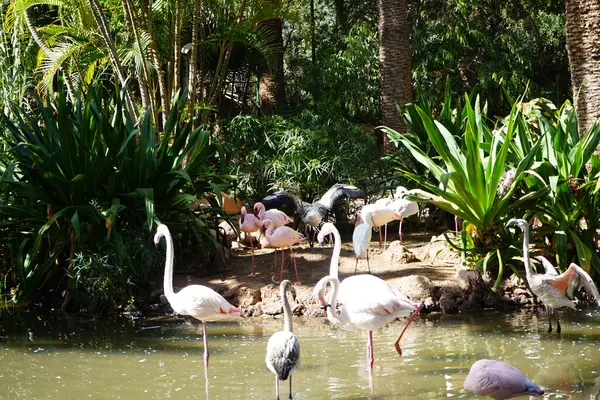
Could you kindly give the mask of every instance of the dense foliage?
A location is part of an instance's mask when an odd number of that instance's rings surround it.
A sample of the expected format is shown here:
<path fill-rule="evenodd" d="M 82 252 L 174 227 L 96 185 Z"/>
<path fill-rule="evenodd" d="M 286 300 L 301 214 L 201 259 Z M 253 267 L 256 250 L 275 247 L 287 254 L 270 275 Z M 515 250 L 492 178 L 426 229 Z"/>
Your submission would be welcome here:
<path fill-rule="evenodd" d="M 66 305 L 72 295 L 85 297 L 92 306 L 120 306 L 130 297 L 135 285 L 148 285 L 148 272 L 156 265 L 151 238 L 156 222 L 168 223 L 175 235 L 182 233 L 195 242 L 209 243 L 213 241 L 208 229 L 212 214 L 217 208 L 204 208 L 201 215 L 195 215 L 190 206 L 207 193 L 218 188 L 220 178 L 218 147 L 209 141 L 209 132 L 192 126 L 182 115 L 185 105 L 185 99 L 177 99 L 166 120 L 164 134 L 159 138 L 148 112 L 138 129 L 125 106 L 123 96 L 107 97 L 102 88 L 95 88 L 74 104 L 69 103 L 65 90 L 59 90 L 58 95 L 38 104 L 33 114 L 14 106 L 15 119 L 2 118 L 3 137 L 9 145 L 13 161 L 3 165 L 2 180 L 8 187 L 0 213 L 6 271 L 2 285 L 16 302 L 28 302 L 50 293 L 51 301 L 56 302 L 63 299 Z"/>

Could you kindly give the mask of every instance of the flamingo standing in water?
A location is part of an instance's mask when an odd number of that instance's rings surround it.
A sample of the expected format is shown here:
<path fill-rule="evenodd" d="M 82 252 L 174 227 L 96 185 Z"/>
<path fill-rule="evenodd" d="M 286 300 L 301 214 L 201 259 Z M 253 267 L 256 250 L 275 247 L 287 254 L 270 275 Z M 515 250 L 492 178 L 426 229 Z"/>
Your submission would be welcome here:
<path fill-rule="evenodd" d="M 277 209 L 273 209 L 265 210 L 265 206 L 262 202 L 258 202 L 254 204 L 254 212 L 255 216 L 259 219 L 261 226 L 263 221 L 268 219 L 272 221 L 274 228 L 277 228 L 288 224 L 294 221 L 284 212 Z M 276 271 L 277 253 L 277 249 L 275 249 L 274 254 L 274 268 Z"/>
<path fill-rule="evenodd" d="M 248 234 L 255 232 L 260 230 L 261 224 L 260 219 L 253 214 L 248 214 L 245 206 L 241 208 L 241 216 L 238 221 L 240 230 Z M 254 241 L 254 237 L 250 236 L 251 251 L 252 257 L 252 271 L 248 276 L 254 276 L 256 272 L 256 268 L 255 261 L 253 241 Z"/>
<path fill-rule="evenodd" d="M 219 294 L 213 290 L 203 285 L 189 285 L 180 290 L 178 293 L 174 293 L 172 281 L 173 274 L 174 248 L 171 234 L 167 226 L 161 223 L 157 228 L 154 240 L 155 244 L 158 245 L 162 236 L 166 241 L 166 256 L 164 278 L 164 293 L 174 311 L 179 314 L 191 316 L 201 321 L 203 330 L 204 354 L 204 359 L 205 367 L 208 368 L 209 355 L 207 337 L 206 322 L 211 321 L 228 318 L 235 318 L 241 316 L 240 310 L 229 303 Z"/>
<path fill-rule="evenodd" d="M 372 370 L 374 364 L 372 332 L 383 327 L 396 318 L 410 315 L 409 320 L 394 344 L 397 354 L 403 355 L 399 343 L 409 325 L 418 314 L 422 307 L 422 303 L 413 302 L 393 289 L 384 281 L 374 276 L 365 274 L 349 277 L 340 282 L 337 275 L 340 246 L 335 246 L 330 266 L 330 275 L 326 276 L 319 281 L 315 287 L 314 292 L 323 306 L 326 310 L 328 320 L 333 324 L 349 329 L 360 329 L 367 332 L 367 347 L 368 369 Z M 333 224 L 327 222 L 322 228 L 318 238 L 322 241 L 326 234 L 334 233 L 334 237 L 339 241 L 339 234 Z M 334 287 L 328 302 L 325 298 L 325 289 L 329 282 Z M 338 299 L 342 305 L 340 314 L 334 312 Z M 335 269 L 335 275 L 331 274 Z"/>
<path fill-rule="evenodd" d="M 572 262 L 568 269 L 563 273 L 559 275 L 549 261 L 543 258 L 543 264 L 546 265 L 546 274 L 534 274 L 531 268 L 529 256 L 529 226 L 528 222 L 522 219 L 510 219 L 506 225 L 508 227 L 516 224 L 523 232 L 523 254 L 527 280 L 530 288 L 534 295 L 539 298 L 546 307 L 549 326 L 548 333 L 552 332 L 552 316 L 555 317 L 557 325 L 557 333 L 561 333 L 561 328 L 558 313 L 556 309 L 563 307 L 576 308 L 572 300 L 573 292 L 583 286 L 595 299 L 600 306 L 600 295 L 596 286 L 590 276 L 581 268 Z"/>
<path fill-rule="evenodd" d="M 296 275 L 296 282 L 293 284 L 301 284 L 297 270 L 296 261 L 293 251 L 293 245 L 294 245 L 306 239 L 302 234 L 291 228 L 286 226 L 275 228 L 271 220 L 267 219 L 263 221 L 263 226 L 266 230 L 265 236 L 270 245 L 276 249 L 278 248 L 282 248 L 282 255 L 280 277 L 279 281 L 283 280 L 284 260 L 284 248 L 289 246 L 290 253 L 290 257 L 293 261 Z"/>
<path fill-rule="evenodd" d="M 502 400 L 522 396 L 542 396 L 545 392 L 518 369 L 510 364 L 494 360 L 481 359 L 477 361 L 473 364 L 463 385 L 464 389 L 474 394 L 491 397 L 496 400 Z"/>
<path fill-rule="evenodd" d="M 291 373 L 299 366 L 300 352 L 299 340 L 292 332 L 292 314 L 288 300 L 286 296 L 286 291 L 289 287 L 293 299 L 296 300 L 296 291 L 289 280 L 283 280 L 280 285 L 280 292 L 281 300 L 284 312 L 284 330 L 275 332 L 271 337 L 268 342 L 265 362 L 270 371 L 274 373 L 276 377 L 276 399 L 279 400 L 279 380 L 284 381 L 289 378 L 289 398 L 292 399 L 292 378 Z"/>

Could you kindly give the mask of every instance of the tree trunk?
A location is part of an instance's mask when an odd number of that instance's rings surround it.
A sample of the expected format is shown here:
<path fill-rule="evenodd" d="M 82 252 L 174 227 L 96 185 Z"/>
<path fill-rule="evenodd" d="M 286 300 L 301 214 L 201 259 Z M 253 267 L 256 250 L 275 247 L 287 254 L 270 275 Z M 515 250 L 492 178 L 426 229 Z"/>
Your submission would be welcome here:
<path fill-rule="evenodd" d="M 412 65 L 411 59 L 410 36 L 408 21 L 408 7 L 407 0 L 378 0 L 379 18 L 378 28 L 380 39 L 380 48 L 379 53 L 381 73 L 380 99 L 383 124 L 403 134 L 406 130 L 400 114 L 397 110 L 397 106 L 401 106 L 413 100 L 411 79 Z M 385 134 L 382 142 L 384 154 L 389 154 L 395 151 L 395 146 Z"/>
<path fill-rule="evenodd" d="M 180 82 L 181 78 L 181 47 L 180 43 L 181 31 L 181 0 L 176 0 L 175 3 L 174 21 L 173 36 L 173 47 L 174 51 L 173 56 L 173 64 L 172 87 L 172 93 L 177 93 L 181 88 Z"/>
<path fill-rule="evenodd" d="M 285 83 L 283 65 L 283 23 L 281 18 L 267 20 L 261 24 L 271 31 L 273 35 L 273 46 L 278 49 L 275 53 L 276 60 L 271 71 L 269 71 L 266 60 L 262 60 L 258 69 L 260 103 L 262 115 L 269 115 L 284 111 L 286 106 Z"/>
<path fill-rule="evenodd" d="M 577 113 L 579 135 L 582 136 L 592 125 L 594 121 L 600 118 L 600 0 L 565 0 L 566 22 L 566 45 L 569 59 L 574 102 Z"/>
<path fill-rule="evenodd" d="M 193 16 L 191 49 L 189 62 L 188 93 L 188 118 L 193 121 L 195 117 L 195 108 L 196 86 L 196 67 L 197 61 L 198 39 L 199 31 L 198 31 L 201 9 L 200 0 L 194 0 L 193 7 Z M 195 125 L 192 121 L 192 126 L 196 126 Z"/>

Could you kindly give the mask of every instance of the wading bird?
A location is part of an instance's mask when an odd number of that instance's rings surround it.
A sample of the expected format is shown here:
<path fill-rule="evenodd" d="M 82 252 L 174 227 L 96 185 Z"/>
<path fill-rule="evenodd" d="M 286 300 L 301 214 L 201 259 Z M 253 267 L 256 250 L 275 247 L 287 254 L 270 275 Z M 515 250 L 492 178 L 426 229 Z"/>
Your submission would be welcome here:
<path fill-rule="evenodd" d="M 523 396 L 542 396 L 544 391 L 524 375 L 520 370 L 513 366 L 503 362 L 492 360 L 483 359 L 477 361 L 473 364 L 463 385 L 464 389 L 476 395 L 488 396 L 496 400 L 500 400 Z"/>
<path fill-rule="evenodd" d="M 544 265 L 550 265 L 545 274 L 534 274 L 531 267 L 529 255 L 529 226 L 528 222 L 522 219 L 512 219 L 507 222 L 507 227 L 514 225 L 518 226 L 523 232 L 523 253 L 526 276 L 530 288 L 534 295 L 539 298 L 546 307 L 549 327 L 548 328 L 548 333 L 552 332 L 552 316 L 556 317 L 557 333 L 561 333 L 561 328 L 557 309 L 563 307 L 576 308 L 572 300 L 574 291 L 579 289 L 583 286 L 595 299 L 600 306 L 600 295 L 596 286 L 590 276 L 581 268 L 572 262 L 564 273 L 558 275 L 556 271 L 547 260 L 544 259 Z"/>
<path fill-rule="evenodd" d="M 282 255 L 280 277 L 279 281 L 283 280 L 284 262 L 284 248 L 289 246 L 290 257 L 293 261 L 296 275 L 296 282 L 293 284 L 301 284 L 297 270 L 296 261 L 293 251 L 293 245 L 294 245 L 306 239 L 302 234 L 291 228 L 286 226 L 281 226 L 275 229 L 271 220 L 267 219 L 263 221 L 263 227 L 266 229 L 265 236 L 270 245 L 276 249 L 281 247 L 282 251 Z"/>
<path fill-rule="evenodd" d="M 284 314 L 284 327 L 282 331 L 275 332 L 270 338 L 267 345 L 267 350 L 265 362 L 269 370 L 275 374 L 276 388 L 276 399 L 279 400 L 279 381 L 285 381 L 289 378 L 289 398 L 292 399 L 292 378 L 291 373 L 299 366 L 300 350 L 299 339 L 292 333 L 292 314 L 288 300 L 286 296 L 286 291 L 289 287 L 293 300 L 296 300 L 296 291 L 289 280 L 283 280 L 280 285 L 280 293 Z"/>
<path fill-rule="evenodd" d="M 359 329 L 367 332 L 367 347 L 368 369 L 372 370 L 374 364 L 372 331 L 379 329 L 396 318 L 411 315 L 406 325 L 397 339 L 394 346 L 398 354 L 403 355 L 399 344 L 402 337 L 411 322 L 418 314 L 422 307 L 421 303 L 413 302 L 393 289 L 384 281 L 374 276 L 365 274 L 349 277 L 340 282 L 336 276 L 328 275 L 321 279 L 315 287 L 314 292 L 322 305 L 326 310 L 328 320 L 335 325 L 339 325 L 346 329 Z M 330 267 L 330 273 L 334 268 L 337 274 L 337 261 L 339 257 L 339 248 L 335 246 Z M 338 231 L 332 224 L 325 224 L 319 235 L 322 241 L 326 233 Z M 332 292 L 328 302 L 325 298 L 325 290 L 328 283 L 332 285 Z M 338 298 L 341 304 L 341 309 L 338 315 L 335 310 Z M 338 233 L 336 239 L 340 238 Z"/>
<path fill-rule="evenodd" d="M 240 230 L 246 233 L 246 234 L 250 234 L 254 232 L 259 231 L 261 226 L 261 222 L 258 217 L 253 214 L 248 214 L 246 208 L 242 207 L 241 211 L 241 215 L 238 221 Z M 252 271 L 249 276 L 255 275 L 256 271 L 254 251 L 254 247 L 253 243 L 255 239 L 254 237 L 250 235 L 250 239 L 252 259 Z"/>
<path fill-rule="evenodd" d="M 264 204 L 260 202 L 254 203 L 254 214 L 259 220 L 261 225 L 264 220 L 271 220 L 274 228 L 277 228 L 288 224 L 294 221 L 284 212 L 277 209 L 273 209 L 265 210 Z M 277 256 L 277 249 L 275 249 L 274 254 L 274 270 L 276 270 Z M 282 256 L 283 259 L 283 253 Z"/>
<path fill-rule="evenodd" d="M 364 223 L 369 224 L 372 228 L 376 228 L 379 232 L 379 247 L 382 248 L 382 235 L 380 227 L 381 227 L 396 219 L 402 219 L 402 215 L 391 207 L 391 205 L 382 206 L 374 203 L 372 204 L 367 204 L 361 208 L 358 218 L 359 225 Z M 366 241 L 364 234 L 356 238 L 362 241 Z"/>
<path fill-rule="evenodd" d="M 286 207 L 296 214 L 300 216 L 305 226 L 305 232 L 309 240 L 310 247 L 313 247 L 314 237 L 315 233 L 322 221 L 332 209 L 337 202 L 344 198 L 365 198 L 364 191 L 354 186 L 343 184 L 334 184 L 319 200 L 313 203 L 308 203 L 287 192 L 280 192 L 270 196 L 265 197 L 261 202 L 268 208 L 277 208 Z"/>
<path fill-rule="evenodd" d="M 403 219 L 418 213 L 419 211 L 418 203 L 405 199 L 404 200 L 404 195 L 409 192 L 404 186 L 398 186 L 395 191 L 394 198 L 388 197 L 378 199 L 374 204 L 379 207 L 388 207 L 399 213 L 401 217 L 399 219 L 399 240 L 402 241 L 402 225 Z M 387 222 L 384 228 L 384 248 L 387 241 Z"/>
<path fill-rule="evenodd" d="M 219 294 L 213 290 L 203 285 L 190 285 L 183 288 L 178 293 L 174 293 L 172 281 L 173 273 L 174 249 L 172 237 L 167 226 L 163 224 L 159 224 L 154 239 L 155 244 L 158 245 L 161 237 L 164 237 L 166 242 L 166 256 L 164 278 L 164 293 L 174 311 L 179 314 L 191 316 L 201 321 L 203 330 L 204 354 L 205 367 L 208 368 L 209 355 L 207 337 L 206 322 L 222 319 L 241 317 L 240 310 L 229 303 Z"/>

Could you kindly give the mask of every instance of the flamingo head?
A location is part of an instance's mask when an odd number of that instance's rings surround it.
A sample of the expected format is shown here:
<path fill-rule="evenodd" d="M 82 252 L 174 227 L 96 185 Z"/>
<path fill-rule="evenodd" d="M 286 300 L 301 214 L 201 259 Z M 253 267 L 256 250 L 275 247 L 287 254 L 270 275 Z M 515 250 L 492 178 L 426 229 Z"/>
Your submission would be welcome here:
<path fill-rule="evenodd" d="M 273 224 L 272 220 L 266 219 L 264 220 L 263 220 L 260 226 L 260 231 L 264 233 L 269 227 L 273 225 Z"/>
<path fill-rule="evenodd" d="M 155 245 L 159 245 L 160 239 L 162 237 L 170 236 L 170 232 L 167 226 L 163 224 L 159 224 L 157 228 L 157 231 L 154 237 L 154 241 Z"/>
<path fill-rule="evenodd" d="M 313 227 L 318 227 L 321 222 L 322 218 L 319 214 L 312 210 L 309 210 L 304 219 L 306 224 L 307 224 Z"/>
<path fill-rule="evenodd" d="M 255 203 L 253 208 L 254 210 L 254 215 L 259 218 L 262 218 L 263 213 L 264 215 L 265 208 L 264 204 L 260 202 L 256 202 L 258 203 Z"/>
<path fill-rule="evenodd" d="M 523 232 L 527 231 L 529 229 L 529 225 L 528 222 L 522 219 L 511 219 L 507 222 L 506 227 L 507 228 L 514 225 L 518 226 Z"/>
<path fill-rule="evenodd" d="M 327 283 L 331 281 L 331 276 L 325 276 L 316 284 L 314 289 L 313 292 L 315 294 L 319 301 L 322 307 L 325 309 L 330 306 L 330 305 L 325 298 L 325 292 L 327 284 Z"/>
<path fill-rule="evenodd" d="M 318 234 L 317 239 L 320 244 L 322 244 L 324 240 L 325 236 L 326 236 L 332 233 L 336 229 L 334 225 L 333 224 L 328 222 L 328 223 L 323 224 Z"/>

